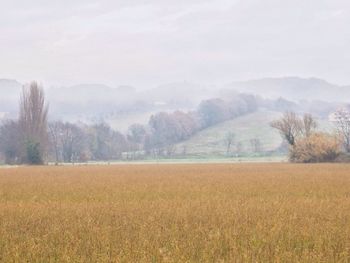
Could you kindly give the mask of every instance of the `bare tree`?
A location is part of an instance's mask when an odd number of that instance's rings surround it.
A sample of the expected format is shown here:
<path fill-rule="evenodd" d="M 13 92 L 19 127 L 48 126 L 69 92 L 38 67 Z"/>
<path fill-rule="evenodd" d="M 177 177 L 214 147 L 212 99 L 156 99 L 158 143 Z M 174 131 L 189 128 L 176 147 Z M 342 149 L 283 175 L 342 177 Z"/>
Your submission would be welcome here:
<path fill-rule="evenodd" d="M 238 154 L 242 153 L 244 149 L 243 148 L 243 144 L 241 141 L 237 143 L 236 146 L 236 150 L 237 154 Z"/>
<path fill-rule="evenodd" d="M 132 124 L 128 129 L 127 135 L 128 147 L 128 152 L 131 151 L 132 153 L 132 158 L 135 159 L 137 154 L 139 154 L 143 147 L 146 139 L 147 133 L 146 127 L 144 125 L 138 124 Z"/>
<path fill-rule="evenodd" d="M 59 122 L 52 122 L 48 124 L 49 132 L 49 143 L 50 147 L 54 152 L 55 157 L 55 161 L 56 165 L 59 163 L 60 159 L 60 148 L 61 124 L 63 123 Z"/>
<path fill-rule="evenodd" d="M 225 137 L 224 141 L 226 146 L 226 155 L 229 155 L 231 148 L 231 147 L 234 143 L 235 138 L 235 134 L 232 132 L 228 132 Z"/>
<path fill-rule="evenodd" d="M 165 151 L 166 149 L 166 154 L 169 159 L 171 157 L 175 154 L 176 150 L 176 146 L 174 145 L 167 145 Z"/>
<path fill-rule="evenodd" d="M 262 151 L 262 147 L 260 139 L 256 138 L 252 139 L 251 138 L 250 142 L 252 150 L 255 153 L 257 153 Z"/>
<path fill-rule="evenodd" d="M 61 137 L 62 153 L 63 158 L 64 162 L 68 162 L 70 163 L 76 161 L 80 161 L 80 157 L 83 152 L 84 152 L 85 148 L 85 135 L 83 131 L 76 125 L 69 123 L 65 123 L 62 127 Z"/>
<path fill-rule="evenodd" d="M 187 154 L 187 147 L 188 146 L 184 145 L 182 147 L 182 155 L 184 158 Z"/>
<path fill-rule="evenodd" d="M 344 146 L 346 152 L 350 152 L 350 112 L 346 109 L 339 109 L 334 114 L 338 131 L 341 136 L 343 140 Z"/>
<path fill-rule="evenodd" d="M 308 137 L 314 132 L 318 125 L 317 124 L 317 123 L 311 114 L 304 114 L 303 119 L 302 132 L 305 137 Z"/>
<path fill-rule="evenodd" d="M 20 100 L 19 125 L 21 135 L 22 151 L 22 161 L 32 164 L 42 164 L 44 161 L 44 156 L 46 151 L 48 139 L 47 126 L 48 105 L 45 101 L 44 91 L 36 82 L 32 82 L 29 87 L 24 87 L 22 93 Z"/>
<path fill-rule="evenodd" d="M 89 149 L 91 153 L 94 160 L 110 160 L 119 159 L 122 157 L 122 153 L 128 149 L 127 141 L 124 135 L 117 131 L 114 131 L 108 124 L 104 123 L 100 123 L 92 126 L 89 130 L 88 135 L 89 145 Z"/>
<path fill-rule="evenodd" d="M 65 123 L 58 121 L 49 124 L 50 145 L 52 150 L 54 151 L 55 158 L 57 163 L 61 160 L 65 162 L 70 163 L 77 161 L 81 161 L 81 156 L 88 151 L 87 150 L 86 136 L 83 130 L 78 126 L 74 124 L 70 123 Z"/>
<path fill-rule="evenodd" d="M 147 131 L 145 126 L 140 124 L 133 124 L 128 128 L 127 139 L 132 142 L 137 144 L 141 145 L 144 143 L 146 135 L 147 135 Z"/>
<path fill-rule="evenodd" d="M 297 138 L 299 137 L 302 132 L 303 123 L 302 122 L 294 112 L 288 112 L 284 113 L 283 117 L 278 120 L 271 122 L 271 126 L 279 131 L 282 137 L 285 138 L 288 143 L 292 146 L 294 146 Z"/>

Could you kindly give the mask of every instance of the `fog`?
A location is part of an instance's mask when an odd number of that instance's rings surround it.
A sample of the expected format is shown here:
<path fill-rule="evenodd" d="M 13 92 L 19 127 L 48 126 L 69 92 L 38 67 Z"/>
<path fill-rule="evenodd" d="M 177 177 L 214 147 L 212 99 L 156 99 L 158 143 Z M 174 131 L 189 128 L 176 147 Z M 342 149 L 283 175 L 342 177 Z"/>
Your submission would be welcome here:
<path fill-rule="evenodd" d="M 106 1 L 80 0 L 74 1 L 15 0 L 2 2 L 0 12 L 0 78 L 15 79 L 22 83 L 35 79 L 50 87 L 71 87 L 84 83 L 99 83 L 113 87 L 121 85 L 131 85 L 140 90 L 154 88 L 162 84 L 185 81 L 206 85 L 223 85 L 231 82 L 266 77 L 296 76 L 303 77 L 319 77 L 340 85 L 350 84 L 350 32 L 348 28 L 350 21 L 350 2 L 346 0 L 244 0 L 196 0 Z"/>
<path fill-rule="evenodd" d="M 50 106 L 50 118 L 72 121 L 96 122 L 100 120 L 108 121 L 116 129 L 126 131 L 132 123 L 147 123 L 151 115 L 163 111 L 194 111 L 203 100 L 225 97 L 229 94 L 240 92 L 258 95 L 265 99 L 277 99 L 281 97 L 296 103 L 303 99 L 313 103 L 312 110 L 317 106 L 316 113 L 324 117 L 339 106 L 319 103 L 319 101 L 330 103 L 350 103 L 350 34 L 348 28 L 350 21 L 350 3 L 344 0 L 328 1 L 257 0 L 237 1 L 219 0 L 215 1 L 201 0 L 177 1 L 68 1 L 14 1 L 3 3 L 0 12 L 0 119 L 16 117 L 21 86 L 35 79 L 44 86 Z M 299 110 L 309 109 L 303 105 Z"/>

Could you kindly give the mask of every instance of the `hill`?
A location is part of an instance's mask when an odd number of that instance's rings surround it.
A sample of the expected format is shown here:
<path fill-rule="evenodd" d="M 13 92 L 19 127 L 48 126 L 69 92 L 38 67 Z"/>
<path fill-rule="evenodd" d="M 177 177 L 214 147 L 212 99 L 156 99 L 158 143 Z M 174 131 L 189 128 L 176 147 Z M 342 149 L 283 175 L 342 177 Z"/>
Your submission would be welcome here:
<path fill-rule="evenodd" d="M 282 78 L 268 78 L 238 82 L 233 82 L 224 86 L 217 86 L 203 85 L 187 82 L 177 82 L 171 83 L 147 90 L 139 90 L 130 86 L 111 87 L 101 84 L 84 84 L 68 87 L 45 87 L 47 98 L 50 103 L 50 118 L 71 121 L 81 121 L 90 123 L 103 120 L 109 123 L 116 129 L 125 131 L 129 125 L 135 122 L 147 123 L 150 115 L 156 112 L 182 110 L 186 111 L 195 109 L 202 100 L 220 97 L 224 99 L 235 96 L 241 92 L 260 95 L 266 98 L 274 98 L 283 97 L 288 100 L 300 101 L 304 99 L 304 103 L 299 104 L 295 111 L 300 112 L 323 113 L 318 115 L 326 116 L 341 102 L 350 102 L 350 86 L 341 86 L 333 84 L 321 79 L 313 78 L 286 77 Z M 16 116 L 18 108 L 18 101 L 22 84 L 14 80 L 0 79 L 0 118 L 11 116 Z M 338 101 L 332 105 L 326 102 Z"/>
<path fill-rule="evenodd" d="M 350 86 L 341 86 L 333 84 L 321 79 L 315 78 L 285 77 L 281 78 L 267 78 L 237 82 L 232 82 L 224 87 L 223 91 L 233 89 L 242 92 L 252 93 L 260 95 L 264 97 L 276 98 L 281 97 L 294 100 L 320 100 L 330 102 L 335 101 L 350 102 Z"/>
<path fill-rule="evenodd" d="M 260 142 L 260 150 L 264 152 L 276 150 L 281 144 L 282 140 L 278 132 L 270 127 L 269 123 L 273 120 L 281 116 L 281 113 L 271 111 L 261 110 L 254 113 L 239 117 L 236 119 L 224 122 L 206 129 L 198 133 L 186 141 L 176 145 L 176 149 L 180 153 L 185 150 L 188 155 L 193 155 L 200 156 L 211 155 L 215 156 L 222 155 L 226 155 L 227 147 L 225 140 L 228 133 L 231 132 L 235 135 L 233 147 L 231 149 L 231 154 L 245 154 L 253 152 L 251 140 L 256 139 Z M 238 144 L 241 144 L 240 149 L 236 149 Z"/>
<path fill-rule="evenodd" d="M 227 156 L 227 143 L 224 141 L 229 133 L 234 133 L 234 142 L 229 154 L 230 156 L 278 154 L 286 154 L 286 149 L 281 148 L 281 146 L 283 141 L 278 131 L 270 127 L 270 121 L 280 118 L 283 113 L 261 109 L 259 111 L 224 122 L 201 131 L 189 139 L 176 145 L 176 151 L 179 155 L 185 152 L 188 155 L 203 157 L 212 156 Z M 320 131 L 331 131 L 334 127 L 326 120 L 318 120 Z M 259 145 L 253 146 L 257 141 Z"/>

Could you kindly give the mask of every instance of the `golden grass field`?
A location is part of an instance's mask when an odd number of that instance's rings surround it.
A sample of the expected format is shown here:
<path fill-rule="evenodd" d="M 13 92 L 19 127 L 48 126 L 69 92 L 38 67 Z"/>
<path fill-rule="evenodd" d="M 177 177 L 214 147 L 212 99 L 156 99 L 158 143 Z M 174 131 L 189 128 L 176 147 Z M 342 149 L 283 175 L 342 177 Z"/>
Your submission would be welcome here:
<path fill-rule="evenodd" d="M 301 165 L 300 164 L 188 164 L 88 166 L 64 167 L 25 167 L 0 169 L 0 262 L 350 262 L 350 166 L 341 164 Z"/>

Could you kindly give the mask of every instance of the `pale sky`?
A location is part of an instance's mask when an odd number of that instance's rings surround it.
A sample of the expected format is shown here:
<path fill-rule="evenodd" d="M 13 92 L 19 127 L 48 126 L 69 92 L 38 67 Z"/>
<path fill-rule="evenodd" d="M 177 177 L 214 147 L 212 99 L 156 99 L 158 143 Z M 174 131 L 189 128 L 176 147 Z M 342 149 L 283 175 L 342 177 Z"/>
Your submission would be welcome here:
<path fill-rule="evenodd" d="M 340 84 L 350 84 L 350 0 L 143 0 L 99 0 L 0 0 L 0 78 L 10 78 L 25 82 L 35 79 L 48 85 L 72 85 L 80 83 L 99 83 L 115 86 L 126 84 L 134 85 L 139 88 L 156 86 L 160 84 L 177 81 L 187 81 L 205 84 L 222 84 L 228 82 L 253 78 L 286 76 L 319 77 Z"/>

